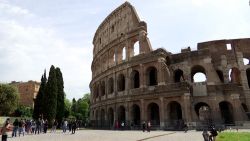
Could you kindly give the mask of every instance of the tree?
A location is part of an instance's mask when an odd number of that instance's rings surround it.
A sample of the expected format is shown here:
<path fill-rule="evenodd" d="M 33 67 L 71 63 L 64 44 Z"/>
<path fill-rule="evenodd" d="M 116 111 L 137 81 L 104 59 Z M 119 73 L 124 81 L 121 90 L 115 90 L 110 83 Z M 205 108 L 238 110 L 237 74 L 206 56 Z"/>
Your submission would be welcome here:
<path fill-rule="evenodd" d="M 19 105 L 17 109 L 16 109 L 14 114 L 16 115 L 14 116 L 21 117 L 32 117 L 33 111 L 33 109 L 32 108 L 27 106 Z"/>
<path fill-rule="evenodd" d="M 14 111 L 17 107 L 19 98 L 18 91 L 16 87 L 8 84 L 0 84 L 0 104 L 1 102 L 0 107 L 0 115 L 5 115 L 5 116 L 10 114 L 10 113 L 14 112 Z"/>
<path fill-rule="evenodd" d="M 59 124 L 62 120 L 65 114 L 65 105 L 64 100 L 65 96 L 64 89 L 64 85 L 62 73 L 61 74 L 60 68 L 56 68 L 55 72 L 56 70 L 57 86 L 57 102 L 56 117 L 59 122 Z"/>
<path fill-rule="evenodd" d="M 48 80 L 48 81 L 46 85 L 44 99 L 44 118 L 47 119 L 51 123 L 53 119 L 57 118 L 56 117 L 57 109 L 57 95 L 58 91 L 57 82 L 57 77 L 55 67 L 52 65 L 50 69 Z"/>
<path fill-rule="evenodd" d="M 72 104 L 69 99 L 64 98 L 66 99 L 64 100 L 65 106 L 64 118 L 65 116 L 66 118 L 70 116 L 71 114 L 71 108 Z"/>
<path fill-rule="evenodd" d="M 45 104 L 44 99 L 45 91 L 47 80 L 46 75 L 46 71 L 45 69 L 44 73 L 41 78 L 41 82 L 39 90 L 36 98 L 34 104 L 34 108 L 33 117 L 34 119 L 38 119 L 40 116 L 44 114 L 44 102 Z"/>
<path fill-rule="evenodd" d="M 75 98 L 72 99 L 72 104 L 71 108 L 72 114 L 73 116 L 76 112 L 77 114 L 77 104 Z"/>

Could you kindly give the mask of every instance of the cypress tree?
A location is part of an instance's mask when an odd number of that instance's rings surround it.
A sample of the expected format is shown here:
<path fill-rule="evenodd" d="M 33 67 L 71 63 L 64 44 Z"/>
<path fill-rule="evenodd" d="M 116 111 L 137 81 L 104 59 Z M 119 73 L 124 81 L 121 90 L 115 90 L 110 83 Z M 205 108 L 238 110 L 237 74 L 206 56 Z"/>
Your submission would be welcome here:
<path fill-rule="evenodd" d="M 41 82 L 40 87 L 38 93 L 34 102 L 34 108 L 33 117 L 34 119 L 38 119 L 39 117 L 43 115 L 44 111 L 43 113 L 44 99 L 45 91 L 47 80 L 46 75 L 46 71 L 45 69 L 44 73 L 41 78 Z"/>
<path fill-rule="evenodd" d="M 57 110 L 56 117 L 59 122 L 59 124 L 62 120 L 64 116 L 65 110 L 65 105 L 64 100 L 65 96 L 64 91 L 64 85 L 62 73 L 61 74 L 60 68 L 56 68 L 57 85 Z"/>
<path fill-rule="evenodd" d="M 57 104 L 57 93 L 58 93 L 56 73 L 55 67 L 52 65 L 50 69 L 48 80 L 45 90 L 44 101 L 44 118 L 47 119 L 51 124 L 52 120 L 56 118 Z"/>
<path fill-rule="evenodd" d="M 76 115 L 75 114 L 77 111 L 77 104 L 75 98 L 73 98 L 72 103 L 71 112 L 72 110 L 72 115 Z"/>

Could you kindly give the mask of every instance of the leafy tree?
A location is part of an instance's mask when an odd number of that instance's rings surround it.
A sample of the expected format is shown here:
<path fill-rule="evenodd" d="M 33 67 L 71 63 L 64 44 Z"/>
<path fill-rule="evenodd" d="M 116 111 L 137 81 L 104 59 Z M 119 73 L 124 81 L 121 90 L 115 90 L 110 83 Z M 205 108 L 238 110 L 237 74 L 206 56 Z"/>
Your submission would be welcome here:
<path fill-rule="evenodd" d="M 44 114 L 44 104 L 47 104 L 44 101 L 45 90 L 47 81 L 46 75 L 46 71 L 44 71 L 44 73 L 41 78 L 41 82 L 39 90 L 37 96 L 35 100 L 34 107 L 33 117 L 34 119 L 38 119 L 40 116 Z"/>
<path fill-rule="evenodd" d="M 45 110 L 44 111 L 44 118 L 49 119 L 47 120 L 51 123 L 53 119 L 57 118 L 56 117 L 57 109 L 57 97 L 58 91 L 57 80 L 57 76 L 56 71 L 54 66 L 52 65 L 50 69 L 48 80 L 48 81 L 46 85 L 44 99 L 44 106 L 43 106 Z"/>
<path fill-rule="evenodd" d="M 82 99 L 78 99 L 77 104 L 77 113 L 80 114 L 80 117 L 78 114 L 78 117 L 77 118 L 82 120 L 86 120 L 88 116 L 88 113 L 89 105 L 86 100 Z"/>
<path fill-rule="evenodd" d="M 71 108 L 72 114 L 73 116 L 76 112 L 77 114 L 77 104 L 75 98 L 72 99 L 72 104 Z"/>
<path fill-rule="evenodd" d="M 17 107 L 19 98 L 18 91 L 16 87 L 8 84 L 0 84 L 0 115 L 8 115 L 13 112 L 14 112 L 14 111 Z"/>
<path fill-rule="evenodd" d="M 69 99 L 66 99 L 66 97 L 64 101 L 65 105 L 65 110 L 64 115 L 67 119 L 71 114 L 71 108 L 72 104 Z"/>
<path fill-rule="evenodd" d="M 14 116 L 21 117 L 32 117 L 33 111 L 33 109 L 32 108 L 27 106 L 19 105 L 17 109 L 16 109 L 14 114 L 16 115 Z"/>
<path fill-rule="evenodd" d="M 62 73 L 61 74 L 60 68 L 56 68 L 55 72 L 56 70 L 57 86 L 57 102 L 56 117 L 59 122 L 61 122 L 65 114 L 65 105 L 64 101 L 65 97 L 64 89 L 64 85 Z"/>

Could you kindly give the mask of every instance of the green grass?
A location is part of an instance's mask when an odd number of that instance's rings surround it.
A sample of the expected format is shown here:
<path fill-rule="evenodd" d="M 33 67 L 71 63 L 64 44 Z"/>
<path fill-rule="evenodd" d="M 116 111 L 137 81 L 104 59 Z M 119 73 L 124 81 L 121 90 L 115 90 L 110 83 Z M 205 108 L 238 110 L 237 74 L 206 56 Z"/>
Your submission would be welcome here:
<path fill-rule="evenodd" d="M 216 141 L 250 141 L 250 132 L 222 132 L 221 133 L 220 132 L 216 138 Z"/>

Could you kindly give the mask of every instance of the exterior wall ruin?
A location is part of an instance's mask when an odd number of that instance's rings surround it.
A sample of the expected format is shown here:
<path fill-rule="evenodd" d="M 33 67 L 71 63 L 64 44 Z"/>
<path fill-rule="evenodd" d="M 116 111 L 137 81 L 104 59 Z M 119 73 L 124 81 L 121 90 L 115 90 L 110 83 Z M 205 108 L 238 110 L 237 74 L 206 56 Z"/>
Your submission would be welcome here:
<path fill-rule="evenodd" d="M 101 24 L 96 31 L 93 41 L 94 47 L 93 51 L 92 74 L 92 81 L 90 82 L 91 96 L 91 106 L 90 119 L 94 127 L 111 128 L 118 128 L 123 121 L 127 127 L 134 128 L 139 127 L 143 121 L 150 121 L 155 128 L 168 129 L 178 129 L 186 122 L 190 127 L 197 126 L 206 121 L 219 125 L 229 124 L 232 125 L 242 125 L 249 120 L 247 115 L 250 104 L 250 65 L 243 62 L 243 58 L 250 59 L 250 39 L 243 39 L 221 40 L 198 43 L 197 50 L 193 51 L 190 48 L 182 49 L 181 53 L 173 54 L 161 48 L 153 50 L 147 35 L 147 24 L 139 19 L 133 6 L 127 2 L 125 2 L 111 13 Z M 202 82 L 194 82 L 194 76 L 198 73 L 205 75 L 206 80 Z M 139 43 L 139 53 L 135 55 L 135 42 Z"/>

